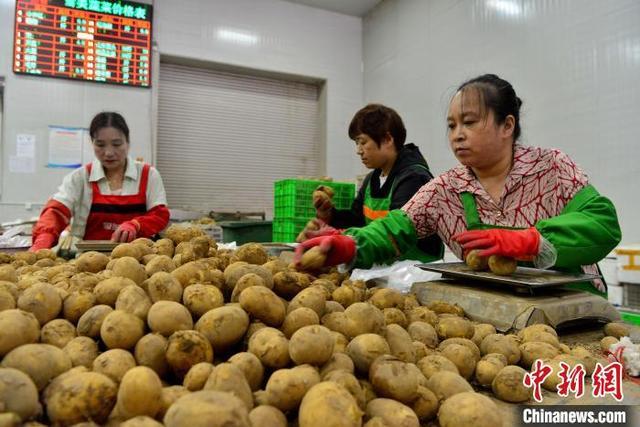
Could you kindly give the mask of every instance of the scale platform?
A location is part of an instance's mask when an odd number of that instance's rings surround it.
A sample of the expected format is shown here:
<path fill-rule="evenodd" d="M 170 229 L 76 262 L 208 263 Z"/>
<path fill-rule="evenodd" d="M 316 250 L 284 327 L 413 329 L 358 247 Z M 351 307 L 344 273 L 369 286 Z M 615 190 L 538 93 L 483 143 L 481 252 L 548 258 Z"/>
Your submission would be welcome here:
<path fill-rule="evenodd" d="M 532 293 L 537 289 L 562 286 L 567 284 L 583 282 L 588 282 L 602 277 L 598 275 L 565 273 L 553 270 L 547 270 L 532 268 L 518 266 L 515 272 L 509 275 L 499 275 L 486 271 L 474 271 L 463 262 L 447 262 L 443 263 L 420 264 L 416 266 L 422 269 L 441 273 L 443 278 L 448 278 L 486 282 L 489 282 L 498 286 L 506 286 L 523 290 L 527 290 Z"/>

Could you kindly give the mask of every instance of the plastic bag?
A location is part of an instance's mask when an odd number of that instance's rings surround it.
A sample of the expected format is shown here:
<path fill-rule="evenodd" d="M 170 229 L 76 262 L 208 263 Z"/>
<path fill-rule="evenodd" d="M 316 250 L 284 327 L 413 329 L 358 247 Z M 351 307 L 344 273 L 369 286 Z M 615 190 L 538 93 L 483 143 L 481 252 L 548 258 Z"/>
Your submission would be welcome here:
<path fill-rule="evenodd" d="M 390 288 L 395 289 L 403 293 L 408 293 L 413 283 L 440 279 L 442 274 L 423 270 L 414 265 L 422 264 L 422 261 L 404 260 L 390 265 L 374 266 L 369 269 L 354 269 L 351 274 L 350 279 L 353 280 L 365 280 L 363 281 L 375 280 L 380 287 Z"/>

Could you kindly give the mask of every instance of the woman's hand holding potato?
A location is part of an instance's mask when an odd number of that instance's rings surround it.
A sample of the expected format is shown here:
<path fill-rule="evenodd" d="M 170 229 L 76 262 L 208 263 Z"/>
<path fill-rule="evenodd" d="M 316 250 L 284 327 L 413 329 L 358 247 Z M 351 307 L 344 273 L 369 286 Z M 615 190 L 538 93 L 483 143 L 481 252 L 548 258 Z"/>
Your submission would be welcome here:
<path fill-rule="evenodd" d="M 312 193 L 313 204 L 316 210 L 316 217 L 326 221 L 330 219 L 332 210 L 333 210 L 334 206 L 332 199 L 334 193 L 331 187 L 324 186 L 320 186 Z"/>
<path fill-rule="evenodd" d="M 308 240 L 298 245 L 295 251 L 294 264 L 300 267 L 304 253 L 313 248 L 318 247 L 320 253 L 326 255 L 325 266 L 333 266 L 345 263 L 349 263 L 355 257 L 356 251 L 356 247 L 355 240 L 351 237 L 339 234 L 316 237 Z"/>

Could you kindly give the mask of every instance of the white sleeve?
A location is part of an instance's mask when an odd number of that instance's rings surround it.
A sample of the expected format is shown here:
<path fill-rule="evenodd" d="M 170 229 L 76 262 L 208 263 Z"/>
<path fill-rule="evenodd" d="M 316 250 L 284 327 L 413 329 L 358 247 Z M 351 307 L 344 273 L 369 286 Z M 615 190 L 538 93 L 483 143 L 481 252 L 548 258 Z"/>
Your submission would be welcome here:
<path fill-rule="evenodd" d="M 86 174 L 85 169 L 82 167 L 77 169 L 65 176 L 62 183 L 52 198 L 63 204 L 72 211 L 77 207 L 83 197 L 84 189 L 84 182 L 86 178 Z"/>
<path fill-rule="evenodd" d="M 149 210 L 156 206 L 161 205 L 167 205 L 166 195 L 162 179 L 159 172 L 153 166 L 149 170 L 148 182 L 146 194 L 146 202 L 147 210 Z"/>

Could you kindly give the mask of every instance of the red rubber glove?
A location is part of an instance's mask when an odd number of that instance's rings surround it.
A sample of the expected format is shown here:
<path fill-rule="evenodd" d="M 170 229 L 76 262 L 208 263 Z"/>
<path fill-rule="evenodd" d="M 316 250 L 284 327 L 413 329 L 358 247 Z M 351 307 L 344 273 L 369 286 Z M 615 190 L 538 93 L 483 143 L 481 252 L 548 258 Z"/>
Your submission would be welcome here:
<path fill-rule="evenodd" d="M 139 228 L 135 221 L 126 221 L 121 223 L 112 235 L 110 240 L 117 242 L 130 242 L 134 240 L 138 234 Z"/>
<path fill-rule="evenodd" d="M 461 244 L 464 251 L 475 249 L 481 249 L 479 256 L 487 257 L 493 255 L 499 255 L 519 259 L 533 259 L 538 255 L 540 243 L 540 234 L 535 227 L 522 230 L 492 229 L 486 230 L 475 230 L 463 232 L 453 236 L 453 240 Z"/>
<path fill-rule="evenodd" d="M 41 233 L 33 240 L 32 245 L 29 250 L 31 252 L 35 252 L 41 249 L 49 249 L 55 246 L 57 240 L 57 236 L 47 233 Z"/>
<path fill-rule="evenodd" d="M 327 254 L 327 258 L 325 262 L 325 266 L 333 266 L 351 262 L 355 255 L 356 251 L 356 244 L 354 238 L 340 234 L 333 234 L 312 238 L 300 244 L 296 247 L 294 259 L 294 264 L 298 265 L 304 252 L 316 246 L 323 252 Z"/>

